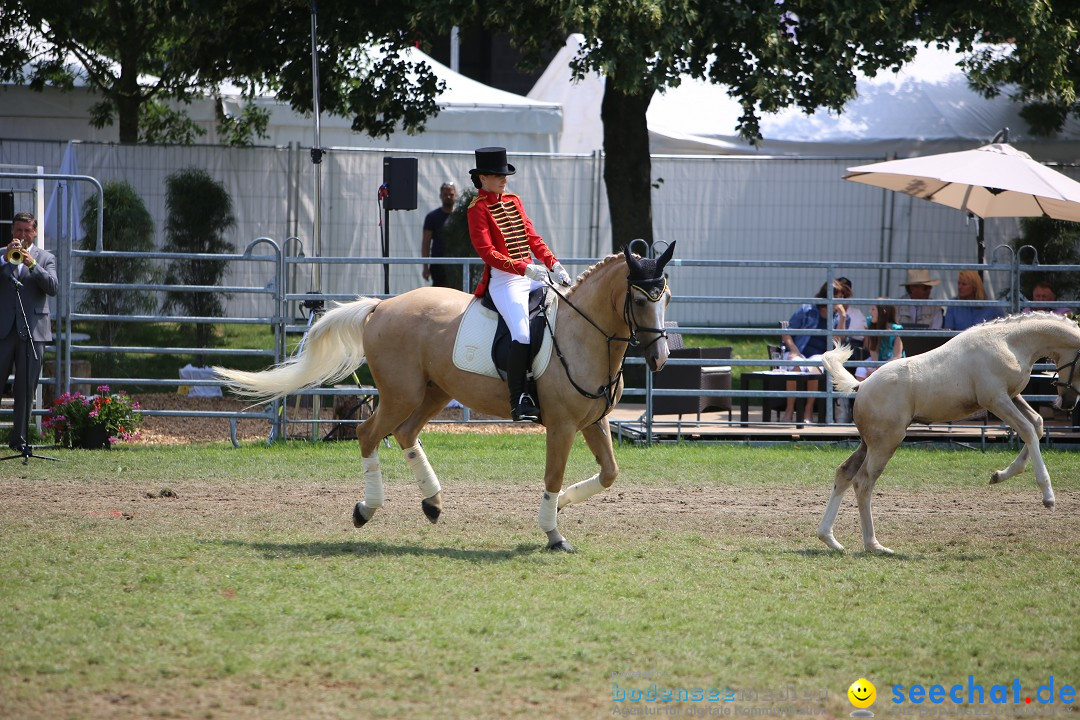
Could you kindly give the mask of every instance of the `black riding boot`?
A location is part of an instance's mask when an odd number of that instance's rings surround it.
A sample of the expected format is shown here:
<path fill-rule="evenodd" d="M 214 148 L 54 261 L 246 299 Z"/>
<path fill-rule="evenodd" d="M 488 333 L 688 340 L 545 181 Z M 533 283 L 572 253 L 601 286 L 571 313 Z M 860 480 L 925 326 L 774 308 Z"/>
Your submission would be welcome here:
<path fill-rule="evenodd" d="M 535 402 L 528 392 L 528 383 L 527 376 L 529 361 L 529 346 L 515 341 L 511 341 L 507 365 L 507 376 L 510 393 L 510 403 L 513 421 L 529 421 L 538 422 L 540 418 L 540 411 Z"/>

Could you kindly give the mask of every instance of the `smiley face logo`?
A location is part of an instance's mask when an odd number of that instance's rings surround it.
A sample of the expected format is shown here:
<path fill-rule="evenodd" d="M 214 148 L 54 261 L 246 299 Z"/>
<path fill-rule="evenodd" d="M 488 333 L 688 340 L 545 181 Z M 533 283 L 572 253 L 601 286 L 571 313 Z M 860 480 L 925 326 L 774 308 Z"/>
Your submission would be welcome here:
<path fill-rule="evenodd" d="M 872 705 L 876 699 L 876 689 L 874 685 L 864 678 L 860 678 L 848 688 L 848 696 L 850 701 L 855 708 L 865 709 Z"/>

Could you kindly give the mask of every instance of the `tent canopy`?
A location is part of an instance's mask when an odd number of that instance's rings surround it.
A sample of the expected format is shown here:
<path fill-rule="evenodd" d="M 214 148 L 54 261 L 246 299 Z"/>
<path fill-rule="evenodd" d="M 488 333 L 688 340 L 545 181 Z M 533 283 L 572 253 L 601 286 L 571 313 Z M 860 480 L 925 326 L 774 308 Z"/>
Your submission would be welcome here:
<path fill-rule="evenodd" d="M 436 99 L 440 114 L 429 120 L 425 131 L 417 136 L 396 131 L 389 139 L 377 139 L 351 131 L 351 118 L 323 114 L 320 125 L 322 146 L 407 148 L 453 150 L 469 150 L 488 145 L 504 145 L 518 152 L 556 152 L 562 123 L 560 106 L 556 103 L 530 99 L 484 85 L 455 72 L 414 48 L 409 48 L 406 53 L 410 61 L 423 61 L 447 86 Z M 118 141 L 117 126 L 98 129 L 89 126 L 89 108 L 100 98 L 84 84 L 67 93 L 50 87 L 40 93 L 18 85 L 0 85 L 0 137 L 10 139 Z M 293 142 L 310 146 L 314 141 L 314 122 L 311 116 L 295 112 L 285 103 L 268 94 L 257 98 L 255 102 L 270 112 L 269 137 L 259 143 L 283 145 Z M 202 141 L 217 143 L 215 111 L 212 99 L 203 99 L 182 107 L 200 127 L 207 131 Z M 239 114 L 243 103 L 239 93 L 226 88 L 222 99 L 226 115 Z"/>

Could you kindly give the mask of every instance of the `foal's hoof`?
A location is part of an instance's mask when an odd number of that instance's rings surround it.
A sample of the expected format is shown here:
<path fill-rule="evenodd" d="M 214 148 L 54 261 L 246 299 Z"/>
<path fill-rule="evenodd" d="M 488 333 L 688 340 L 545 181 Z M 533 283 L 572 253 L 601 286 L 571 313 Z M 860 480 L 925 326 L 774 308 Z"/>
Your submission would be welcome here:
<path fill-rule="evenodd" d="M 1002 473 L 999 471 L 995 471 L 991 476 L 989 483 L 990 485 L 996 484 L 1002 482 Z"/>
<path fill-rule="evenodd" d="M 1055 510 L 1055 500 L 1053 499 L 1043 500 L 1044 507 L 1051 510 Z"/>
<path fill-rule="evenodd" d="M 430 499 L 423 499 L 421 503 L 421 507 L 424 514 L 431 523 L 436 523 L 441 514 L 441 503 L 432 501 L 438 499 L 438 494 Z"/>
<path fill-rule="evenodd" d="M 844 551 L 844 546 L 841 544 L 831 535 L 818 535 L 819 539 L 827 545 L 830 549 L 841 552 Z"/>
<path fill-rule="evenodd" d="M 866 548 L 867 552 L 875 554 L 880 555 L 890 556 L 895 554 L 893 550 L 879 544 L 877 545 L 871 545 Z"/>
<path fill-rule="evenodd" d="M 549 544 L 546 548 L 547 551 L 559 551 L 568 553 L 572 553 L 576 552 L 575 548 L 564 539 Z"/>
<path fill-rule="evenodd" d="M 352 515 L 352 519 L 354 527 L 359 528 L 366 524 L 373 514 L 373 512 L 369 515 L 365 516 L 364 511 L 367 509 L 363 502 L 359 502 L 355 504 Z"/>

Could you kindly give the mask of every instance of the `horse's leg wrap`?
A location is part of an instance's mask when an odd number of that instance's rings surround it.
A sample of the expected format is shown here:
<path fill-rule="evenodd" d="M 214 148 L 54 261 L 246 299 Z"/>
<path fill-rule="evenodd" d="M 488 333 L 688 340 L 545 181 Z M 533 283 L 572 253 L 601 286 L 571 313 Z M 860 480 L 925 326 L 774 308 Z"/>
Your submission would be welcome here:
<path fill-rule="evenodd" d="M 587 500 L 605 489 L 600 482 L 600 477 L 599 473 L 586 480 L 577 483 L 571 486 L 561 493 L 558 499 L 558 508 L 560 509 L 568 505 L 579 504 Z"/>
<path fill-rule="evenodd" d="M 540 527 L 545 533 L 549 533 L 557 529 L 559 493 L 545 491 L 540 504 L 538 521 Z"/>
<path fill-rule="evenodd" d="M 376 509 L 383 505 L 385 497 L 384 486 L 379 459 L 375 456 L 362 458 L 365 486 L 364 504 L 369 508 Z"/>
<path fill-rule="evenodd" d="M 371 457 L 363 457 L 362 462 L 365 485 L 364 501 L 356 503 L 353 512 L 353 523 L 355 527 L 361 527 L 372 518 L 376 510 L 384 504 L 384 487 L 380 464 L 376 454 Z"/>
<path fill-rule="evenodd" d="M 557 529 L 558 508 L 560 493 L 544 491 L 539 510 L 539 524 L 542 530 L 546 533 L 548 540 L 547 550 L 552 551 L 575 552 L 574 548 L 565 539 Z"/>
<path fill-rule="evenodd" d="M 403 454 L 415 477 L 422 497 L 421 507 L 426 517 L 433 523 L 437 521 L 441 513 L 441 486 L 419 442 L 414 446 L 403 450 Z"/>
<path fill-rule="evenodd" d="M 441 491 L 441 487 L 436 475 L 427 458 L 421 445 L 418 443 L 412 447 L 403 450 L 404 456 L 416 479 L 422 498 L 426 499 L 435 495 Z"/>

